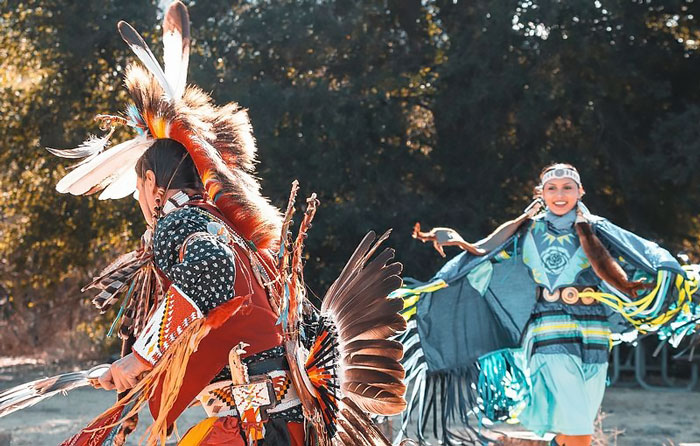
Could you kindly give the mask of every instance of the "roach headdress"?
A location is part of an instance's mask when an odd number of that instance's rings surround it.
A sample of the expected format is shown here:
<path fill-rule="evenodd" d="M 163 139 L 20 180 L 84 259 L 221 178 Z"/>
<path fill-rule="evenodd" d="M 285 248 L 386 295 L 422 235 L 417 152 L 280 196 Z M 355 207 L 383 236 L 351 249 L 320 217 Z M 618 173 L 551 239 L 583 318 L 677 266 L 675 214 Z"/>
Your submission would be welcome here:
<path fill-rule="evenodd" d="M 235 102 L 220 106 L 214 105 L 211 97 L 196 86 L 186 85 L 190 37 L 188 11 L 182 2 L 174 1 L 167 10 L 163 19 L 164 70 L 155 58 L 149 47 L 135 29 L 122 20 L 118 25 L 119 33 L 143 64 L 132 63 L 126 68 L 125 83 L 132 101 L 127 107 L 123 116 L 99 115 L 109 133 L 103 137 L 90 137 L 77 148 L 64 150 L 48 149 L 52 154 L 68 158 L 84 158 L 55 186 L 59 192 L 77 195 L 88 195 L 101 191 L 100 199 L 119 199 L 133 193 L 136 187 L 135 164 L 156 139 L 167 138 L 175 140 L 184 146 L 194 162 L 210 199 L 243 236 L 260 248 L 273 247 L 278 239 L 281 223 L 280 213 L 260 194 L 260 186 L 254 174 L 256 148 L 248 113 Z M 137 136 L 107 149 L 115 124 L 125 124 L 136 129 Z"/>

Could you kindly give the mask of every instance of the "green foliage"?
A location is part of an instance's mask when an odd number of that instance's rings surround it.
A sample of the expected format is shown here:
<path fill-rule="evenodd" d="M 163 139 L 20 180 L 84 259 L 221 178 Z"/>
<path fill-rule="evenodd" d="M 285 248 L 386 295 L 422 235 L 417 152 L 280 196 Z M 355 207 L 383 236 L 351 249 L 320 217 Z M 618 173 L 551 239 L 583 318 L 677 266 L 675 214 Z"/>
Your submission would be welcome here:
<path fill-rule="evenodd" d="M 409 238 L 412 224 L 455 226 L 470 241 L 482 237 L 499 223 L 516 215 L 528 202 L 539 168 L 553 161 L 568 161 L 580 167 L 591 210 L 675 250 L 695 248 L 699 227 L 696 210 L 700 189 L 695 173 L 700 163 L 698 29 L 698 8 L 693 1 L 566 2 L 547 0 L 465 2 L 461 0 L 398 0 L 354 2 L 346 0 L 189 1 L 194 40 L 189 80 L 212 92 L 218 103 L 234 100 L 249 108 L 258 141 L 263 190 L 281 208 L 285 203 L 291 181 L 298 177 L 305 195 L 315 191 L 323 203 L 309 239 L 306 277 L 319 295 L 336 275 L 365 231 L 395 228 L 391 240 L 409 275 L 426 280 L 442 260 L 428 247 Z M 43 146 L 72 147 L 97 128 L 92 116 L 121 110 L 126 102 L 120 78 L 126 63 L 134 59 L 115 31 L 118 19 L 126 19 L 141 31 L 160 55 L 159 14 L 154 1 L 107 2 L 32 1 L 2 3 L 0 27 L 0 206 L 1 284 L 25 306 L 31 301 L 44 312 L 68 300 L 74 305 L 81 297 L 56 294 L 67 281 L 84 280 L 116 253 L 134 244 L 144 224 L 132 199 L 111 202 L 57 195 L 52 188 L 68 165 L 44 152 Z"/>

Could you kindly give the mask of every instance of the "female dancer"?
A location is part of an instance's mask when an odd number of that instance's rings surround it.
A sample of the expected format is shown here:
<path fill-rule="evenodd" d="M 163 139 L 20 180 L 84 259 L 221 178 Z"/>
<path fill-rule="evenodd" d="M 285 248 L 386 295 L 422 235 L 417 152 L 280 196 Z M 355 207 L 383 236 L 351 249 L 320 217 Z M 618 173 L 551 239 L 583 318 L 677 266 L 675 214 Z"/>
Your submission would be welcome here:
<path fill-rule="evenodd" d="M 405 335 L 407 373 L 415 372 L 416 393 L 408 412 L 418 404 L 423 416 L 432 409 L 419 403 L 435 393 L 439 393 L 445 402 L 442 417 L 443 438 L 449 442 L 454 436 L 449 430 L 448 419 L 457 412 L 466 423 L 470 408 L 489 418 L 517 417 L 525 428 L 539 433 L 556 432 L 552 445 L 588 446 L 591 442 L 594 421 L 603 398 L 612 328 L 618 327 L 621 319 L 634 326 L 658 327 L 675 317 L 690 297 L 691 286 L 683 270 L 668 252 L 589 213 L 581 201 L 584 191 L 578 171 L 570 164 L 553 164 L 542 169 L 536 191 L 537 200 L 518 218 L 503 225 L 487 238 L 474 244 L 467 243 L 451 228 L 437 228 L 423 234 L 417 224 L 413 237 L 432 242 L 442 255 L 442 246 L 458 246 L 466 252 L 447 263 L 431 283 L 402 291 L 407 298 L 406 314 L 415 320 L 416 328 Z M 521 351 L 527 360 L 518 362 Z"/>

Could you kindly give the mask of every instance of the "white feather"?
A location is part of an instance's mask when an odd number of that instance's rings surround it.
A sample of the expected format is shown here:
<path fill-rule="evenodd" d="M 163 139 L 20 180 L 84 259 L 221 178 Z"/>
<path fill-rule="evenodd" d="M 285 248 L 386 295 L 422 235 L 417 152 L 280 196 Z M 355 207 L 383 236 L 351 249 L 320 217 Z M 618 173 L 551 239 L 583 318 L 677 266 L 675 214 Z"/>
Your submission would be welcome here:
<path fill-rule="evenodd" d="M 78 147 L 71 149 L 64 149 L 46 148 L 49 152 L 59 157 L 75 159 L 79 158 L 83 158 L 94 155 L 104 150 L 109 142 L 109 139 L 112 133 L 111 132 L 101 138 L 94 135 L 89 135 L 88 139 L 82 142 Z"/>
<path fill-rule="evenodd" d="M 61 193 L 70 193 L 74 195 L 82 195 L 96 187 L 103 188 L 115 180 L 115 176 L 129 166 L 133 169 L 139 157 L 153 144 L 154 140 L 146 136 L 139 136 L 115 146 L 101 153 L 86 163 L 82 164 L 70 172 L 60 180 L 56 186 L 56 190 Z"/>
<path fill-rule="evenodd" d="M 189 18 L 186 7 L 179 1 L 172 3 L 168 8 L 164 17 L 163 24 L 163 36 L 165 77 L 173 90 L 173 97 L 177 99 L 181 98 L 184 92 L 186 85 L 189 55 L 189 43 L 190 41 Z"/>
<path fill-rule="evenodd" d="M 171 100 L 174 96 L 173 90 L 166 78 L 163 70 L 148 46 L 143 39 L 133 27 L 123 20 L 118 23 L 119 31 L 123 39 L 129 46 L 134 53 L 144 65 L 156 78 L 163 89 L 167 99 Z"/>
<path fill-rule="evenodd" d="M 132 166 L 131 162 L 103 191 L 98 198 L 101 200 L 114 199 L 120 199 L 134 193 L 136 189 L 137 176 L 135 169 L 136 162 L 134 162 Z"/>
<path fill-rule="evenodd" d="M 0 418 L 18 410 L 30 407 L 59 393 L 65 394 L 69 391 L 77 388 L 89 385 L 91 379 L 93 380 L 100 376 L 109 369 L 110 364 L 101 364 L 89 370 L 67 373 L 47 378 L 40 379 L 8 389 L 0 393 Z"/>

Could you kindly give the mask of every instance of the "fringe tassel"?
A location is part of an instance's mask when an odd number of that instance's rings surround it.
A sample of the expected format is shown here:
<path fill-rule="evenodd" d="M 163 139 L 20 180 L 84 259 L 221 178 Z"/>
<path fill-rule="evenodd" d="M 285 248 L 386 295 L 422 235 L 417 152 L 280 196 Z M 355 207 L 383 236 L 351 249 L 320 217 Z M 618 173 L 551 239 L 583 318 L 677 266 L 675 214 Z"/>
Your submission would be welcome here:
<path fill-rule="evenodd" d="M 153 395 L 159 384 L 162 380 L 159 410 L 158 416 L 139 441 L 140 446 L 146 438 L 148 446 L 165 445 L 168 434 L 167 418 L 179 395 L 190 358 L 209 331 L 220 326 L 227 320 L 241 310 L 245 311 L 250 301 L 250 296 L 239 296 L 211 311 L 206 319 L 197 319 L 186 328 L 160 359 L 153 369 L 123 398 L 116 405 L 127 405 L 133 403 L 131 410 L 115 423 L 99 428 L 104 429 L 113 427 L 137 414 Z M 98 419 L 108 414 L 112 407 L 96 418 Z"/>
<path fill-rule="evenodd" d="M 660 270 L 657 275 L 656 285 L 649 293 L 635 299 L 624 298 L 609 292 L 599 292 L 595 291 L 578 293 L 580 297 L 589 297 L 610 307 L 625 318 L 629 323 L 642 333 L 655 330 L 673 320 L 679 314 L 690 314 L 689 304 L 692 300 L 692 296 L 698 291 L 698 277 L 692 275 L 687 279 L 680 275 L 664 270 Z"/>
<path fill-rule="evenodd" d="M 513 350 L 505 349 L 490 353 L 479 358 L 478 362 L 480 370 L 477 386 L 479 397 L 482 401 L 480 405 L 484 416 L 492 421 L 501 421 L 512 418 L 517 406 L 526 398 L 529 387 L 526 375 L 518 365 Z"/>
<path fill-rule="evenodd" d="M 140 446 L 147 437 L 147 445 L 153 446 L 159 443 L 164 446 L 167 438 L 167 415 L 174 404 L 179 392 L 190 357 L 211 328 L 206 325 L 205 319 L 198 319 L 188 326 L 155 366 L 125 397 L 118 401 L 116 405 L 132 405 L 130 410 L 116 422 L 109 425 L 100 427 L 100 429 L 112 428 L 137 414 L 153 395 L 159 382 L 163 382 L 158 416 L 139 441 Z M 110 408 L 98 416 L 97 420 L 108 414 L 114 409 Z"/>
<path fill-rule="evenodd" d="M 483 356 L 476 362 L 470 365 L 454 369 L 436 372 L 430 372 L 421 345 L 415 321 L 410 321 L 408 330 L 397 339 L 404 345 L 405 353 L 402 363 L 406 369 L 407 408 L 402 415 L 402 425 L 399 434 L 394 440 L 394 446 L 400 445 L 404 436 L 408 436 L 408 426 L 414 412 L 417 419 L 416 435 L 420 444 L 427 444 L 426 431 L 430 430 L 446 446 L 461 444 L 481 445 L 489 440 L 481 431 L 486 428 L 482 423 L 486 418 L 490 421 L 504 421 L 516 415 L 529 390 L 527 377 L 520 366 L 517 353 L 510 349 L 499 350 Z M 478 421 L 479 425 L 474 425 L 471 415 Z"/>

